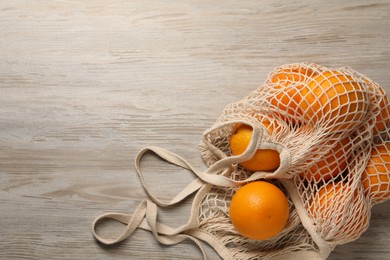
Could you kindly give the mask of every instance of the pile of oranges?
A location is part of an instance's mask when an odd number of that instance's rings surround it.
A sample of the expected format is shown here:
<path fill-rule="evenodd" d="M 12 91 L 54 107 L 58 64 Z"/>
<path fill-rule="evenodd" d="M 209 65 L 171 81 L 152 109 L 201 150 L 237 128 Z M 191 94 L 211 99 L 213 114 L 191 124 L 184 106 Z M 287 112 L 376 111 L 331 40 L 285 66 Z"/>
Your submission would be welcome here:
<path fill-rule="evenodd" d="M 347 182 L 339 181 L 337 177 L 345 173 L 349 163 L 353 141 L 350 135 L 341 135 L 350 129 L 358 129 L 364 120 L 369 120 L 374 137 L 380 135 L 390 124 L 390 102 L 384 91 L 376 83 L 363 79 L 357 80 L 353 77 L 338 70 L 327 70 L 319 72 L 306 66 L 297 65 L 277 71 L 269 78 L 268 83 L 272 85 L 277 92 L 266 101 L 279 113 L 278 117 L 292 125 L 305 128 L 309 130 L 320 124 L 325 127 L 327 132 L 336 136 L 339 132 L 341 139 L 332 139 L 323 145 L 331 147 L 325 155 L 311 163 L 307 170 L 299 175 L 304 181 L 314 183 L 317 187 L 317 191 L 312 197 L 312 202 L 308 210 L 313 218 L 326 219 L 331 209 L 331 203 L 337 200 L 340 205 L 347 198 L 346 194 L 351 194 L 351 188 Z M 287 199 L 286 195 L 276 186 L 266 181 L 256 181 L 243 186 L 234 194 L 230 207 L 230 218 L 234 226 L 242 235 L 252 239 L 269 239 L 280 233 L 284 228 L 287 222 L 289 214 Z M 371 156 L 361 177 L 361 184 L 363 188 L 365 197 L 374 204 L 382 202 L 390 197 L 390 140 L 377 139 L 373 138 Z M 263 171 L 272 172 L 280 167 L 280 156 L 278 151 L 270 149 L 258 149 L 252 158 L 238 164 L 249 172 Z M 251 140 L 253 130 L 251 126 L 243 124 L 236 124 L 233 129 L 230 139 L 230 150 L 232 155 L 237 156 L 245 152 Z M 278 122 L 269 117 L 256 116 L 269 134 L 273 134 L 278 126 Z M 373 111 L 374 117 L 366 117 L 372 102 L 377 102 L 376 111 Z M 381 96 L 380 100 L 374 100 L 373 95 Z"/>

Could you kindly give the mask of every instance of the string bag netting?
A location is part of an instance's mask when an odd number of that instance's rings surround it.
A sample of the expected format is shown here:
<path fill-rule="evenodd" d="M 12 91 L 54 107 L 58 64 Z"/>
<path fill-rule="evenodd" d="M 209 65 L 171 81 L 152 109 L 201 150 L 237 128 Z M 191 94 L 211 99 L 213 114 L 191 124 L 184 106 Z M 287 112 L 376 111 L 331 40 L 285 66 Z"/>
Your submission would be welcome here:
<path fill-rule="evenodd" d="M 214 124 L 204 132 L 200 145 L 201 156 L 208 168 L 205 172 L 195 169 L 184 159 L 178 155 L 158 147 L 146 147 L 135 157 L 136 170 L 151 200 L 143 201 L 133 214 L 107 213 L 97 218 L 93 224 L 93 233 L 96 239 L 105 244 L 115 244 L 127 238 L 138 227 L 151 231 L 159 242 L 169 245 L 179 243 L 185 239 L 192 239 L 207 258 L 199 240 L 209 243 L 223 259 L 326 259 L 335 246 L 353 241 L 359 237 L 368 227 L 372 206 L 386 201 L 390 196 L 390 140 L 389 135 L 390 103 L 384 90 L 369 78 L 347 67 L 332 69 L 314 64 L 300 63 L 280 66 L 273 70 L 261 86 L 239 101 L 228 105 Z M 289 217 L 285 227 L 277 236 L 266 240 L 253 240 L 243 236 L 232 225 L 229 214 L 229 206 L 233 196 L 239 187 L 257 180 L 265 180 L 274 184 L 284 192 L 289 202 Z M 198 177 L 168 203 L 160 201 L 155 195 L 151 194 L 142 176 L 139 163 L 146 152 L 152 152 L 169 162 L 192 171 Z M 190 218 L 186 224 L 178 228 L 172 228 L 157 222 L 157 206 L 163 207 L 177 205 L 185 198 L 194 193 Z M 278 167 L 271 171 L 253 171 L 243 167 L 244 163 L 253 157 L 259 149 L 271 149 L 278 152 L 280 161 Z M 243 125 L 249 126 L 253 131 L 250 142 L 243 154 L 233 155 L 229 142 L 237 127 Z M 114 219 L 127 225 L 124 232 L 115 239 L 105 239 L 95 231 L 99 222 L 108 218 Z"/>

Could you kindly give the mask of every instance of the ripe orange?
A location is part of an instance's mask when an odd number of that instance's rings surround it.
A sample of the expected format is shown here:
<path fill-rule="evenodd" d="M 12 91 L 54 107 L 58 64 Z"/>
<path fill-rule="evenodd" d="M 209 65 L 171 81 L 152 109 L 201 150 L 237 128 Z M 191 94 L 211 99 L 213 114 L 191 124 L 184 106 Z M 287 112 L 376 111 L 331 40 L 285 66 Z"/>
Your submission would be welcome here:
<path fill-rule="evenodd" d="M 322 180 L 326 181 L 333 177 L 335 177 L 346 169 L 348 163 L 348 159 L 350 154 L 350 150 L 352 146 L 352 143 L 349 137 L 347 137 L 338 142 L 334 140 L 330 141 L 330 145 L 334 145 L 322 158 L 311 166 L 307 172 L 299 174 L 300 176 L 312 180 L 318 181 Z"/>
<path fill-rule="evenodd" d="M 361 177 L 366 196 L 372 199 L 373 203 L 378 203 L 382 202 L 390 196 L 390 142 L 385 144 L 378 144 L 373 147 L 371 152 L 371 156 L 365 169 Z"/>
<path fill-rule="evenodd" d="M 376 135 L 384 130 L 389 123 L 390 121 L 390 102 L 388 97 L 383 89 L 378 86 L 374 89 L 380 97 L 382 97 L 379 102 L 378 107 L 379 107 L 379 111 L 373 111 L 377 113 L 377 114 L 375 118 L 375 124 L 373 130 L 373 134 Z M 371 103 L 376 102 L 376 100 L 372 100 L 375 98 L 371 98 Z"/>
<path fill-rule="evenodd" d="M 258 114 L 254 116 L 264 127 L 265 129 L 269 134 L 278 133 L 280 130 L 279 124 L 277 122 L 274 118 L 268 115 L 260 114 Z"/>
<path fill-rule="evenodd" d="M 287 223 L 289 216 L 289 206 L 287 198 L 279 188 L 269 182 L 263 181 L 256 181 L 242 186 L 233 196 L 230 206 L 230 218 L 233 225 L 241 235 L 256 240 L 264 240 L 269 239 L 279 234 L 283 230 Z"/>
<path fill-rule="evenodd" d="M 298 104 L 296 101 L 297 97 L 294 96 L 299 95 L 298 90 L 296 86 L 291 84 L 307 81 L 316 74 L 311 68 L 297 65 L 294 66 L 284 69 L 274 74 L 271 79 L 271 82 L 277 84 L 274 88 L 278 90 L 269 100 L 270 104 L 274 107 L 279 109 L 281 118 L 285 120 L 290 120 L 292 124 L 295 124 L 297 118 L 303 113 L 299 109 Z"/>
<path fill-rule="evenodd" d="M 357 195 L 357 191 L 353 192 L 350 186 L 342 182 L 334 183 L 332 182 L 325 186 L 322 186 L 316 194 L 311 204 L 309 209 L 316 223 L 322 225 L 326 225 L 326 229 L 331 230 L 337 229 L 337 232 L 333 232 L 333 238 L 350 240 L 358 237 L 368 225 L 368 210 L 361 199 Z M 354 208 L 350 208 L 352 204 Z"/>
<path fill-rule="evenodd" d="M 371 91 L 370 96 L 370 103 L 375 107 L 373 111 L 375 115 L 375 123 L 373 118 L 369 120 L 369 124 L 373 126 L 373 134 L 376 135 L 384 130 L 390 121 L 390 102 L 388 97 L 383 89 L 375 82 L 374 82 L 362 75 L 360 75 L 361 79 L 367 84 L 369 90 Z"/>
<path fill-rule="evenodd" d="M 280 165 L 280 159 L 279 152 L 275 150 L 269 149 L 258 149 L 252 158 L 246 161 L 240 163 L 241 166 L 250 171 L 273 171 L 277 169 Z M 251 126 L 243 124 L 238 124 L 233 130 L 230 140 L 230 148 L 232 155 L 239 155 L 245 152 L 250 142 L 252 135 L 253 130 Z M 274 131 L 274 125 L 264 120 L 262 122 L 266 129 L 271 133 Z"/>
<path fill-rule="evenodd" d="M 277 112 L 282 119 L 283 120 L 292 124 L 297 124 L 297 118 L 301 118 L 302 112 L 298 106 L 298 104 L 296 101 L 295 95 L 299 95 L 296 86 L 288 86 L 284 88 L 275 87 L 275 89 L 279 89 L 269 100 L 270 104 L 275 108 L 277 108 Z"/>
<path fill-rule="evenodd" d="M 330 183 L 326 185 L 321 187 L 315 195 L 310 207 L 310 210 L 314 218 L 327 218 L 332 216 L 332 208 L 337 209 L 337 208 L 345 206 L 342 202 L 346 199 L 348 195 L 351 191 L 351 188 L 347 185 L 341 182 L 336 183 Z"/>
<path fill-rule="evenodd" d="M 354 128 L 356 126 L 361 123 L 368 109 L 369 103 L 368 95 L 364 90 L 363 86 L 348 75 L 336 70 L 325 71 L 321 74 L 316 76 L 306 84 L 301 85 L 299 91 L 299 95 L 294 95 L 295 101 L 302 112 L 305 119 L 313 124 L 316 124 L 321 121 L 327 125 L 332 131 L 336 131 Z"/>
<path fill-rule="evenodd" d="M 385 94 L 384 93 L 383 99 L 380 101 L 379 106 L 381 109 L 377 116 L 376 117 L 376 121 L 373 133 L 375 135 L 379 133 L 385 129 L 388 125 L 390 121 L 390 102 L 388 96 Z"/>
<path fill-rule="evenodd" d="M 303 82 L 307 81 L 310 77 L 312 77 L 317 73 L 312 69 L 304 65 L 295 64 L 290 67 L 287 67 L 283 69 L 281 69 L 272 75 L 271 82 L 274 83 L 278 83 L 278 85 L 283 86 L 287 86 L 293 83 L 299 82 Z"/>

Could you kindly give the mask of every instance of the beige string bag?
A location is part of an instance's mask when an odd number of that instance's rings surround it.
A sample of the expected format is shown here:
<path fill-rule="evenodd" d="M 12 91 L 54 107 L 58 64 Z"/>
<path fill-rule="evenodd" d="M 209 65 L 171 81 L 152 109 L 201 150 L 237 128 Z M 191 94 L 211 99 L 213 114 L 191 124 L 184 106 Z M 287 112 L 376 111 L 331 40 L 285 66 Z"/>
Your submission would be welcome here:
<path fill-rule="evenodd" d="M 199 240 L 206 242 L 224 259 L 326 259 L 335 246 L 355 240 L 368 228 L 371 207 L 390 198 L 390 140 L 389 136 L 390 104 L 385 92 L 377 83 L 349 68 L 330 69 L 314 64 L 301 63 L 280 66 L 270 73 L 263 85 L 238 102 L 229 104 L 211 128 L 204 132 L 200 147 L 202 157 L 208 168 L 203 172 L 193 168 L 187 161 L 178 155 L 158 147 L 149 147 L 140 151 L 135 160 L 135 168 L 150 199 L 142 202 L 132 214 L 122 213 L 106 213 L 95 219 L 92 230 L 95 238 L 102 243 L 110 245 L 124 240 L 138 228 L 149 230 L 160 243 L 167 245 L 177 244 L 186 239 L 194 241 L 206 259 L 206 255 Z M 281 188 L 288 198 L 290 209 L 288 224 L 280 234 L 268 240 L 254 240 L 241 236 L 231 224 L 229 216 L 229 205 L 234 192 L 243 184 L 260 179 L 266 179 Z M 163 202 L 150 192 L 140 170 L 140 161 L 146 152 L 154 153 L 168 162 L 191 171 L 198 177 L 169 202 Z M 175 228 L 157 222 L 157 206 L 164 207 L 175 205 L 194 193 L 190 217 L 185 225 Z M 258 149 L 274 149 L 280 153 L 280 166 L 274 172 L 254 172 L 244 169 L 239 163 L 251 158 Z M 246 124 L 253 128 L 251 141 L 245 152 L 235 157 L 230 153 L 229 140 L 237 124 Z M 104 238 L 96 232 L 99 222 L 112 218 L 126 225 L 122 234 L 112 239 Z"/>

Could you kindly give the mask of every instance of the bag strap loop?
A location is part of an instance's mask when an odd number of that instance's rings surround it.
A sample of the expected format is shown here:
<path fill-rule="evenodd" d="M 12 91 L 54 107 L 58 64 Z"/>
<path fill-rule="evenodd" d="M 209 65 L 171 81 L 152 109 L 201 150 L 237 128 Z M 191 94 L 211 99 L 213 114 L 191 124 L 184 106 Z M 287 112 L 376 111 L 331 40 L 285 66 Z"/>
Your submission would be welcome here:
<path fill-rule="evenodd" d="M 186 239 L 190 239 L 195 243 L 202 253 L 203 259 L 207 259 L 206 254 L 199 240 L 191 235 L 191 230 L 199 226 L 198 214 L 199 206 L 202 200 L 212 186 L 197 178 L 190 183 L 169 202 L 164 202 L 160 200 L 151 192 L 146 183 L 140 168 L 140 164 L 143 157 L 149 151 L 153 152 L 166 161 L 175 165 L 189 170 L 198 175 L 198 172 L 184 159 L 176 154 L 161 148 L 155 147 L 148 147 L 141 150 L 137 155 L 135 159 L 135 165 L 136 171 L 141 181 L 143 187 L 151 200 L 145 200 L 141 202 L 132 214 L 114 212 L 106 213 L 98 217 L 93 221 L 92 228 L 93 236 L 100 242 L 107 245 L 112 245 L 120 242 L 132 235 L 136 228 L 141 228 L 152 232 L 157 241 L 166 245 L 171 245 L 179 243 Z M 177 228 L 173 228 L 158 222 L 157 221 L 158 206 L 165 207 L 179 203 L 195 192 L 196 192 L 192 205 L 190 215 L 187 223 Z M 98 233 L 97 228 L 100 222 L 112 220 L 122 223 L 126 226 L 122 233 L 117 237 L 113 239 L 105 238 Z"/>

